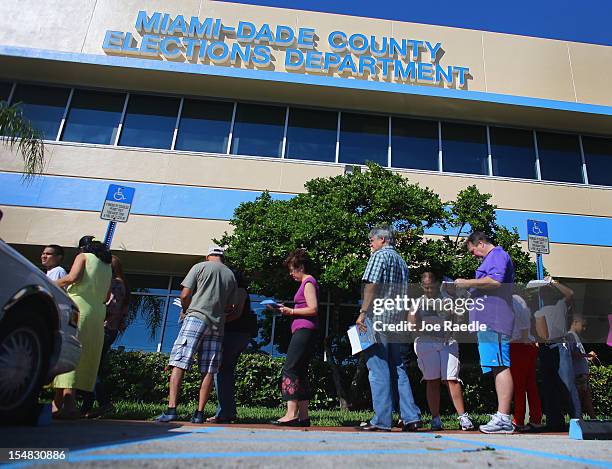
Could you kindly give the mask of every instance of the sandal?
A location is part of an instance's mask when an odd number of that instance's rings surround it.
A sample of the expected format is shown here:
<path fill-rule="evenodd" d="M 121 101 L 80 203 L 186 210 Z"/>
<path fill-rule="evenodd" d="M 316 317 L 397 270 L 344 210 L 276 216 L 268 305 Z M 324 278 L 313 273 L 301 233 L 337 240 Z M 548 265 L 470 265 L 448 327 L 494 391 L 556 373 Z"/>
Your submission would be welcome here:
<path fill-rule="evenodd" d="M 235 422 L 236 418 L 226 418 L 214 416 L 206 419 L 206 423 L 221 424 L 227 424 Z"/>

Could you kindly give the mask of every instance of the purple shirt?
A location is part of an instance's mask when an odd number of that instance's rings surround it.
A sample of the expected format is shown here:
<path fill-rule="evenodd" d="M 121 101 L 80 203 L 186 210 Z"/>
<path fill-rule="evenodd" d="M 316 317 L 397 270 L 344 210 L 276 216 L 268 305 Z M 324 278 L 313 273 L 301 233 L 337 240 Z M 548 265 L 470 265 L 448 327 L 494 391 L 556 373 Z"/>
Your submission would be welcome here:
<path fill-rule="evenodd" d="M 474 275 L 476 279 L 488 277 L 501 283 L 499 288 L 491 290 L 481 290 L 475 289 L 471 291 L 473 299 L 483 297 L 483 307 L 479 310 L 478 302 L 470 311 L 470 322 L 476 321 L 486 325 L 488 329 L 511 336 L 513 330 L 514 314 L 512 308 L 512 293 L 515 276 L 513 264 L 509 255 L 499 246 L 495 246 L 484 259 Z"/>
<path fill-rule="evenodd" d="M 303 308 L 308 307 L 304 293 L 305 286 L 309 283 L 313 284 L 316 290 L 317 298 L 319 292 L 318 285 L 314 277 L 309 277 L 302 281 L 302 282 L 294 297 L 294 309 Z M 296 318 L 292 321 L 291 328 L 291 332 L 293 333 L 297 330 L 302 328 L 314 330 L 318 328 L 318 316 L 303 316 L 295 315 Z"/>

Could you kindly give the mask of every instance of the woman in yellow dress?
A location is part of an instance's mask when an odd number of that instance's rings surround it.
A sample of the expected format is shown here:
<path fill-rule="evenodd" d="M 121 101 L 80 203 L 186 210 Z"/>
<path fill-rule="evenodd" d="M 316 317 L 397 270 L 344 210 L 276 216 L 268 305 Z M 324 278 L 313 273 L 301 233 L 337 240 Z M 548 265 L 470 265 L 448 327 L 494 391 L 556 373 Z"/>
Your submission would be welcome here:
<path fill-rule="evenodd" d="M 110 251 L 105 245 L 97 241 L 93 241 L 93 237 L 87 236 L 82 238 L 79 244 L 80 252 L 77 256 L 68 275 L 56 281 L 57 285 L 63 288 L 67 288 L 67 293 L 79 308 L 78 338 L 82 346 L 79 363 L 74 371 L 62 374 L 56 377 L 53 382 L 55 393 L 53 404 L 53 411 L 56 418 L 71 419 L 80 418 L 80 412 L 76 405 L 75 398 L 76 390 L 92 392 L 94 388 L 104 339 L 104 323 L 106 312 L 105 302 L 108 298 L 112 275 Z"/>

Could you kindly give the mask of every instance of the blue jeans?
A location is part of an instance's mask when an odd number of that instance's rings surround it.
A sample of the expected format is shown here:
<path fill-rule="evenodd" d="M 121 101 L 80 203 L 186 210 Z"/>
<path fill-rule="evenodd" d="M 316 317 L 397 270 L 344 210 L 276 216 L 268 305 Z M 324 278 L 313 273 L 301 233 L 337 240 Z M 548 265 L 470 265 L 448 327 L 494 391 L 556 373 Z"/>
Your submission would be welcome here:
<path fill-rule="evenodd" d="M 542 344 L 540 348 L 540 356 L 543 379 L 544 392 L 542 398 L 548 426 L 559 427 L 565 424 L 564 414 L 562 407 L 563 399 L 569 403 L 569 414 L 571 418 L 582 418 L 580 399 L 576 388 L 572 357 L 567 343 L 556 343 L 554 344 Z"/>
<path fill-rule="evenodd" d="M 216 417 L 230 419 L 237 416 L 234 387 L 235 383 L 235 369 L 239 357 L 249 343 L 251 337 L 250 333 L 237 332 L 231 331 L 225 331 L 223 342 L 223 348 L 222 359 L 219 371 L 215 376 L 215 384 L 218 400 L 218 404 L 216 413 Z"/>
<path fill-rule="evenodd" d="M 400 352 L 402 344 L 379 342 L 364 351 L 367 358 L 366 364 L 369 371 L 369 378 L 372 396 L 374 415 L 370 424 L 383 429 L 391 429 L 392 425 L 393 399 L 393 388 L 396 382 L 399 395 L 400 416 L 404 423 L 410 423 L 420 420 L 420 410 L 415 403 L 405 365 L 402 360 Z"/>

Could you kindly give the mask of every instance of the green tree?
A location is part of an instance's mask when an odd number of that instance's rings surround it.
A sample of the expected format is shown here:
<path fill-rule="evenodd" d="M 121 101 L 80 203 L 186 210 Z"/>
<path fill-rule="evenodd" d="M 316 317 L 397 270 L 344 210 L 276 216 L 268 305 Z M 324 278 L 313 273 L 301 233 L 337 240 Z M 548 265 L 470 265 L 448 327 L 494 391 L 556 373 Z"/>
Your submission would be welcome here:
<path fill-rule="evenodd" d="M 42 133 L 33 127 L 31 123 L 24 117 L 18 103 L 10 106 L 5 102 L 0 102 L 0 141 L 6 145 L 13 151 L 16 146 L 17 151 L 21 156 L 24 162 L 23 177 L 27 180 L 41 173 L 44 167 L 45 155 L 45 151 Z"/>

